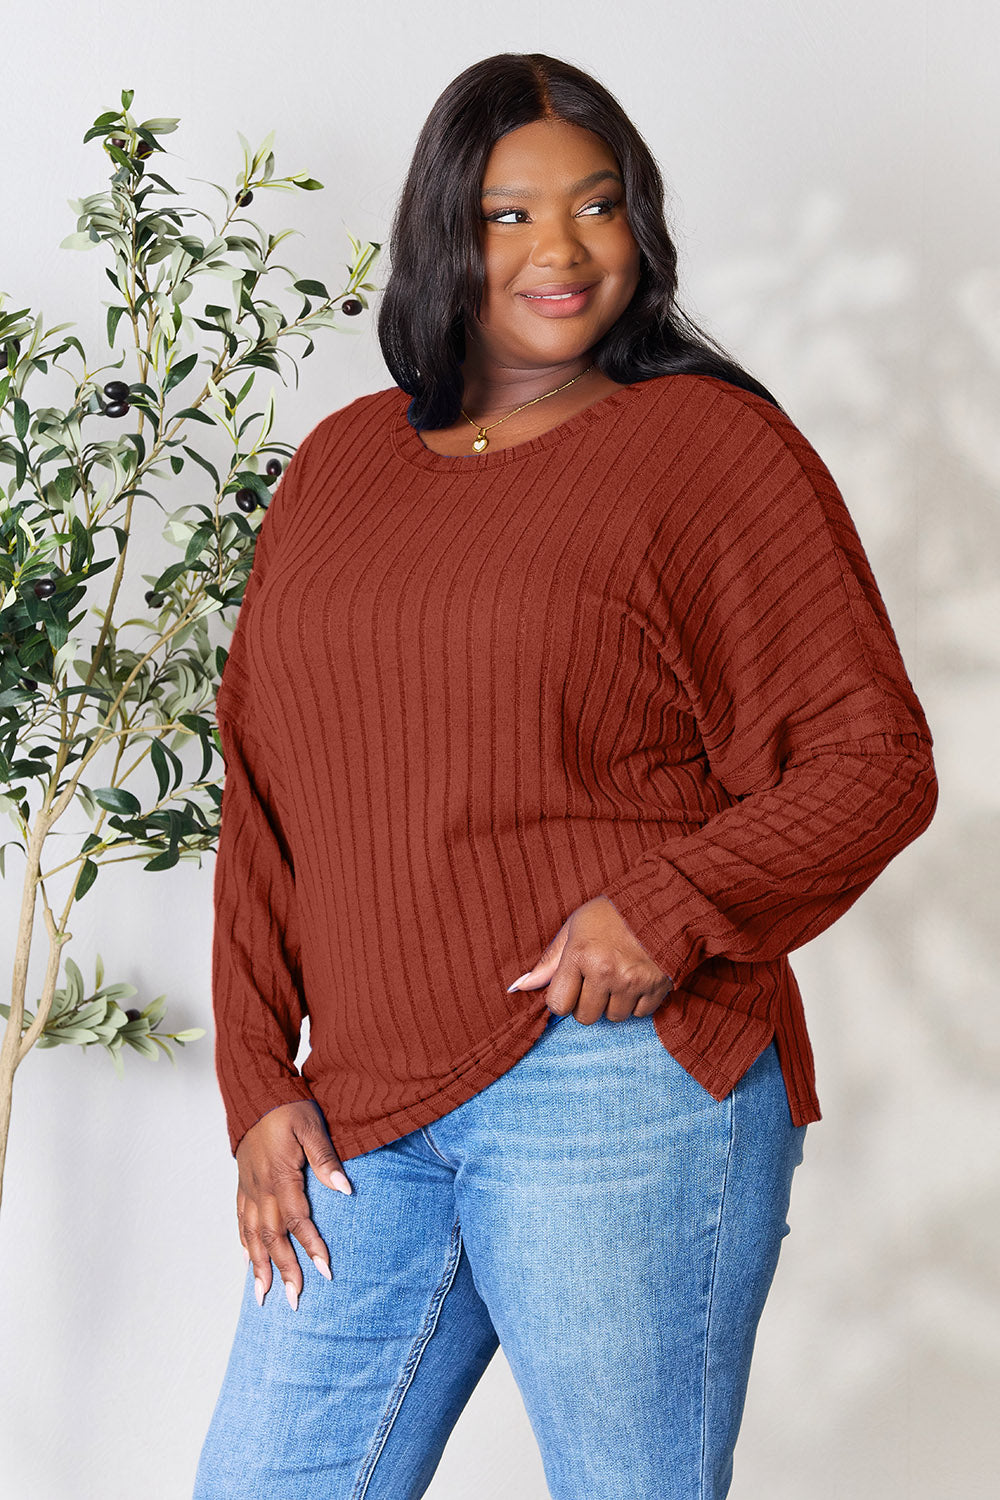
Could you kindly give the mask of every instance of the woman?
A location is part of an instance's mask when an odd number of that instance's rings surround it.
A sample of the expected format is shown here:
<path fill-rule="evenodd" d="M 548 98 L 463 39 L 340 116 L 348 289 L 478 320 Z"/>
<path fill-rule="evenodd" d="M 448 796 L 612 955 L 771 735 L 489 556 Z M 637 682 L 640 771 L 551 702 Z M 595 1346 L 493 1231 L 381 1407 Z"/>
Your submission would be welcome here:
<path fill-rule="evenodd" d="M 805 1127 L 819 1117 L 810 1047 L 787 953 L 830 925 L 930 820 L 936 799 L 930 737 L 860 543 L 832 477 L 773 397 L 680 314 L 658 167 L 618 104 L 595 79 L 545 54 L 498 54 L 467 69 L 439 97 L 420 135 L 392 230 L 392 269 L 377 324 L 393 385 L 325 417 L 299 447 L 264 519 L 218 702 L 227 770 L 215 888 L 214 992 L 217 1066 L 238 1173 L 237 1218 L 250 1268 L 229 1366 L 201 1458 L 195 1498 L 417 1497 L 425 1493 L 451 1429 L 500 1342 L 524 1398 L 554 1500 L 726 1496 L 758 1318 L 774 1271 Z M 307 1012 L 311 1049 L 299 1073 L 294 1059 Z"/>

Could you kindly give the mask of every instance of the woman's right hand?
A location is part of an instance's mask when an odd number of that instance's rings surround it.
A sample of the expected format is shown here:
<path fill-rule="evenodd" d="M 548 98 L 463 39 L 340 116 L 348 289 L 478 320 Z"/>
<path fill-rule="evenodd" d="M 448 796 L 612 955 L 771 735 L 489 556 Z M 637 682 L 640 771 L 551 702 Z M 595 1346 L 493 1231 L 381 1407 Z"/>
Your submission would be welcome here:
<path fill-rule="evenodd" d="M 328 1250 L 312 1219 L 303 1181 L 303 1169 L 307 1161 L 322 1181 L 347 1193 L 353 1192 L 317 1104 L 310 1101 L 295 1101 L 272 1109 L 247 1130 L 235 1151 L 239 1172 L 237 1214 L 241 1242 L 248 1260 L 253 1262 L 257 1304 L 261 1304 L 272 1283 L 271 1261 L 279 1270 L 291 1308 L 296 1309 L 302 1289 L 302 1274 L 289 1235 L 294 1234 L 325 1278 L 332 1281 Z"/>

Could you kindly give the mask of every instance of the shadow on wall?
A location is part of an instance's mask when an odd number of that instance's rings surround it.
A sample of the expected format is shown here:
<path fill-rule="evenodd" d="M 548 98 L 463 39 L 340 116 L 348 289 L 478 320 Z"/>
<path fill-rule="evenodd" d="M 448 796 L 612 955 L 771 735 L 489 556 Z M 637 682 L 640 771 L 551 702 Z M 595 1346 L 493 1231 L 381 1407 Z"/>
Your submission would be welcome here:
<path fill-rule="evenodd" d="M 699 302 L 712 308 L 711 327 L 772 389 L 837 479 L 865 545 L 934 736 L 941 795 L 935 822 L 838 924 L 792 959 L 805 997 L 817 1059 L 824 1123 L 812 1129 L 796 1185 L 790 1236 L 765 1316 L 737 1464 L 734 1498 L 762 1493 L 793 1500 L 807 1474 L 814 1500 L 846 1494 L 928 1500 L 988 1493 L 1000 1454 L 987 1455 L 1000 1395 L 997 1260 L 991 1248 L 1000 1225 L 996 1181 L 998 1036 L 1000 784 L 994 747 L 1000 732 L 1000 270 L 973 264 L 936 278 L 925 245 L 859 247 L 845 199 L 821 191 L 807 196 L 789 221 L 761 220 L 760 253 L 712 267 L 698 278 Z"/>

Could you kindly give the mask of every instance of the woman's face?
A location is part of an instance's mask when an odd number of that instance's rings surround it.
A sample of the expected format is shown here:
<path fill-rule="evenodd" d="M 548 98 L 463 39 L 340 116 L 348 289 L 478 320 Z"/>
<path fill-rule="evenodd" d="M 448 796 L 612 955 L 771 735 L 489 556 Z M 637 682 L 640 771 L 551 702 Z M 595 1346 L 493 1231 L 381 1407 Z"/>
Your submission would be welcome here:
<path fill-rule="evenodd" d="M 512 131 L 497 142 L 488 158 L 482 184 L 482 240 L 485 271 L 481 312 L 470 333 L 483 354 L 506 366 L 531 368 L 563 364 L 586 353 L 616 321 L 633 297 L 640 275 L 639 250 L 628 221 L 619 166 L 609 145 L 593 132 L 562 121 L 538 121 Z M 532 300 L 529 294 L 581 286 L 588 288 L 583 295 L 557 300 Z"/>

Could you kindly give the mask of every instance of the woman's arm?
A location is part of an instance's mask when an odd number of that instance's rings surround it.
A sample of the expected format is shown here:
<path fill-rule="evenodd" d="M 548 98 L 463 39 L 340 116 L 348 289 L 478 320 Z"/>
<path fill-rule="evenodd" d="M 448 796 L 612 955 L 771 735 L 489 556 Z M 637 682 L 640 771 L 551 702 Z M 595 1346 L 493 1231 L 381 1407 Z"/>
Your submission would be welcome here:
<path fill-rule="evenodd" d="M 730 394 L 720 382 L 720 400 L 739 404 L 712 460 L 718 478 L 710 502 L 688 511 L 675 503 L 655 537 L 639 601 L 665 658 L 682 683 L 701 734 L 708 770 L 732 803 L 693 833 L 664 840 L 602 890 L 676 987 L 703 961 L 716 955 L 746 961 L 773 959 L 812 939 L 849 908 L 892 858 L 930 823 L 937 797 L 930 733 L 907 674 L 875 580 L 839 490 L 818 455 L 788 419 L 758 398 Z"/>
<path fill-rule="evenodd" d="M 259 1304 L 272 1286 L 272 1260 L 294 1311 L 303 1288 L 302 1272 L 290 1236 L 299 1240 L 324 1278 L 331 1279 L 328 1250 L 312 1219 L 303 1174 L 307 1162 L 326 1184 L 349 1194 L 352 1190 L 321 1113 L 295 1063 L 305 1011 L 294 867 L 279 814 L 271 770 L 274 760 L 264 717 L 253 709 L 248 643 L 255 601 L 272 559 L 276 524 L 321 455 L 321 445 L 311 433 L 298 448 L 272 499 L 258 533 L 253 562 L 217 698 L 216 711 L 226 767 L 215 878 L 212 971 L 216 1069 L 226 1113 L 230 1142 L 239 1170 L 236 1207 L 241 1241 L 253 1271 Z"/>
<path fill-rule="evenodd" d="M 212 976 L 216 1068 L 233 1154 L 246 1130 L 274 1106 L 313 1097 L 294 1064 L 305 1009 L 301 986 L 299 938 L 294 873 L 274 799 L 266 731 L 261 716 L 253 713 L 248 664 L 247 638 L 256 596 L 269 567 L 276 504 L 295 486 L 299 463 L 298 452 L 276 491 L 259 530 L 252 567 L 233 634 L 216 704 L 216 715 L 226 766 L 215 871 Z"/>

